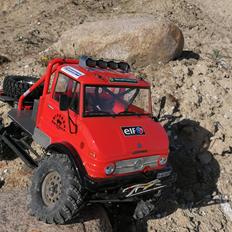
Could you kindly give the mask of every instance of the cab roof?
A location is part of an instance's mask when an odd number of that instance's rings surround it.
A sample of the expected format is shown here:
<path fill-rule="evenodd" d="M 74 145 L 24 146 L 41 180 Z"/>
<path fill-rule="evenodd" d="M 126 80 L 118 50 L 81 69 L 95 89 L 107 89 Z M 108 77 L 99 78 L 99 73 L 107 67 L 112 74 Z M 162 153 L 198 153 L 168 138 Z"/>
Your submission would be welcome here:
<path fill-rule="evenodd" d="M 119 69 L 115 70 L 109 68 L 105 68 L 93 67 L 83 66 L 79 63 L 80 64 L 66 64 L 59 66 L 58 71 L 59 71 L 73 79 L 77 80 L 77 81 L 86 85 L 100 85 L 121 86 L 131 86 L 136 87 L 149 88 L 150 84 L 146 81 L 141 78 L 136 77 L 133 73 L 120 70 Z"/>

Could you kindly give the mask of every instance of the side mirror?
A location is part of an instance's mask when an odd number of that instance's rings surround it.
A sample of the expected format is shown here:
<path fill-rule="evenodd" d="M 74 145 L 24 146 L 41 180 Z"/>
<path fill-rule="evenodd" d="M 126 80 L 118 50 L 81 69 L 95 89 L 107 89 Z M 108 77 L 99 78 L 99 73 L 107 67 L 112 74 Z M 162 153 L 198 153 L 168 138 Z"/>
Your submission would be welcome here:
<path fill-rule="evenodd" d="M 65 111 L 68 110 L 69 106 L 69 97 L 66 95 L 61 95 L 60 98 L 59 104 L 59 108 L 61 111 Z"/>
<path fill-rule="evenodd" d="M 160 119 L 161 112 L 164 108 L 166 103 L 166 98 L 167 97 L 163 96 L 160 103 L 160 107 L 157 117 L 156 115 L 156 120 L 159 121 Z"/>
<path fill-rule="evenodd" d="M 161 100 L 160 107 L 162 110 L 165 106 L 166 102 L 166 96 L 163 96 Z"/>

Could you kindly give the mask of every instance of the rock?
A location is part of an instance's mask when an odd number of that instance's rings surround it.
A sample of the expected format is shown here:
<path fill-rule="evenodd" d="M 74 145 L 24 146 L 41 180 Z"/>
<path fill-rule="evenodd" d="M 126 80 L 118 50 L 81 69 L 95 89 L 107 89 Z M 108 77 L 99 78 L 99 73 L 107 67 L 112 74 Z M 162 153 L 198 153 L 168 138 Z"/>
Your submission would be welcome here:
<path fill-rule="evenodd" d="M 212 154 L 210 152 L 206 151 L 197 155 L 198 158 L 202 165 L 203 164 L 204 165 L 210 163 L 212 159 Z"/>
<path fill-rule="evenodd" d="M 211 145 L 210 150 L 211 152 L 217 154 L 221 154 L 219 155 L 223 154 L 223 153 L 226 149 L 226 145 L 224 141 L 221 140 L 223 139 L 215 139 L 215 141 L 213 141 L 212 146 Z"/>
<path fill-rule="evenodd" d="M 222 202 L 221 207 L 226 216 L 232 221 L 232 209 L 230 203 L 226 202 L 224 203 L 223 204 Z"/>
<path fill-rule="evenodd" d="M 75 57 L 83 54 L 98 57 L 120 60 L 125 60 L 139 66 L 149 65 L 152 62 L 167 62 L 177 57 L 181 54 L 184 44 L 184 40 L 183 35 L 180 29 L 172 23 L 164 20 L 159 20 L 153 17 L 138 16 L 136 17 L 124 17 L 116 19 L 105 20 L 85 23 L 75 27 L 63 33 L 59 41 L 53 45 L 50 49 L 66 56 Z"/>
<path fill-rule="evenodd" d="M 107 232 L 111 232 L 112 230 L 109 220 L 103 208 L 99 207 L 86 207 L 86 209 L 82 211 L 79 218 L 73 220 L 72 223 L 65 225 L 52 225 L 46 224 L 38 220 L 34 217 L 29 216 L 27 209 L 27 198 L 26 200 L 27 193 L 24 189 L 24 191 L 16 189 L 17 190 L 5 192 L 1 192 L 0 196 L 1 200 L 0 205 L 0 219 L 1 231 L 14 232 L 14 231 L 27 232 L 39 232 L 43 231 L 50 232 Z"/>
<path fill-rule="evenodd" d="M 146 216 L 150 214 L 149 213 L 154 209 L 154 204 L 153 204 L 149 201 L 148 200 L 146 201 L 141 200 L 137 205 L 134 212 L 133 217 L 135 219 L 141 219 Z"/>
<path fill-rule="evenodd" d="M 4 63 L 10 62 L 10 60 L 6 55 L 0 54 L 0 65 Z"/>
<path fill-rule="evenodd" d="M 177 133 L 181 141 L 181 143 L 185 148 L 187 151 L 191 151 L 192 154 L 195 154 L 202 153 L 207 150 L 210 144 L 210 138 L 212 135 L 211 133 L 202 127 L 201 127 L 199 123 L 189 120 L 185 119 L 178 124 L 178 129 Z"/>

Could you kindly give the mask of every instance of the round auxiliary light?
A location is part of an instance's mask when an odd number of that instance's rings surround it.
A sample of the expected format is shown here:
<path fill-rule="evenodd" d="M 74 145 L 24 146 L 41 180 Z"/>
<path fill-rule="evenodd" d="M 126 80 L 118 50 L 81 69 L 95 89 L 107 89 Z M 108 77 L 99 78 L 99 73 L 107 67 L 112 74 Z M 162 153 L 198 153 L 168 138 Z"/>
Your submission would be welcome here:
<path fill-rule="evenodd" d="M 167 162 L 167 158 L 165 157 L 161 157 L 159 161 L 160 165 L 165 165 Z"/>
<path fill-rule="evenodd" d="M 105 173 L 106 175 L 110 175 L 113 174 L 114 170 L 115 172 L 115 165 L 114 164 L 110 164 L 106 166 L 105 169 Z"/>
<path fill-rule="evenodd" d="M 107 61 L 107 66 L 111 69 L 115 70 L 118 69 L 118 63 L 117 63 L 113 61 L 109 61 L 108 63 Z"/>
<path fill-rule="evenodd" d="M 102 60 L 97 60 L 96 62 L 97 66 L 103 69 L 106 69 L 107 67 L 107 62 L 101 59 Z"/>
<path fill-rule="evenodd" d="M 96 65 L 96 61 L 91 58 L 88 58 L 86 61 L 86 65 L 89 67 L 95 67 Z"/>
<path fill-rule="evenodd" d="M 119 64 L 118 62 L 118 68 L 122 70 L 123 71 L 127 72 L 130 71 L 130 67 L 128 63 L 124 62 L 120 62 Z"/>

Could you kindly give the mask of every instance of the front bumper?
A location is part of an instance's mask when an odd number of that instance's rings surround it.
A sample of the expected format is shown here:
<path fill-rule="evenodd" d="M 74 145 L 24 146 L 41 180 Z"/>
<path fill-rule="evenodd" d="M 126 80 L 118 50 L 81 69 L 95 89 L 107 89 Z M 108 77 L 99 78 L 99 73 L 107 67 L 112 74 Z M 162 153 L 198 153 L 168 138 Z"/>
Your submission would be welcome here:
<path fill-rule="evenodd" d="M 85 186 L 87 190 L 92 193 L 93 199 L 102 199 L 110 201 L 122 199 L 127 199 L 141 196 L 151 194 L 158 191 L 162 190 L 163 188 L 170 187 L 176 180 L 176 175 L 170 166 L 162 170 L 148 172 L 146 173 L 140 173 L 126 176 L 116 177 L 111 178 L 106 180 L 94 180 L 89 178 L 85 178 Z"/>

